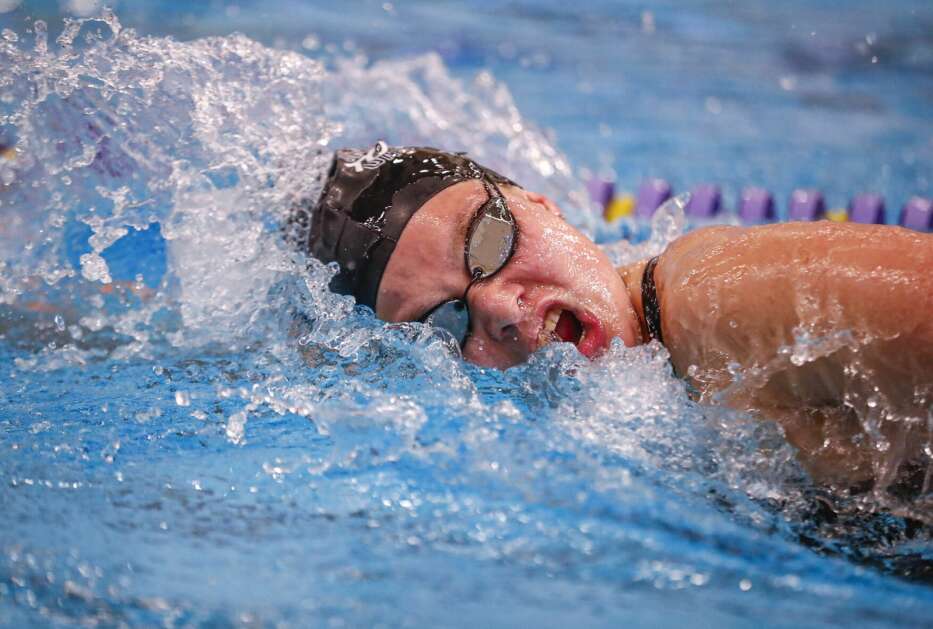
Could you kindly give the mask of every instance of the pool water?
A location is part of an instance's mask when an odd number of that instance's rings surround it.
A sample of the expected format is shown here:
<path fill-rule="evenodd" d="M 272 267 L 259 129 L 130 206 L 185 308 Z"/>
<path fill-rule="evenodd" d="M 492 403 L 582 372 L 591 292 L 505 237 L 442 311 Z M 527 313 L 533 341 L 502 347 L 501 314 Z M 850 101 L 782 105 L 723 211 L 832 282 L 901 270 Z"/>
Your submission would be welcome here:
<path fill-rule="evenodd" d="M 582 185 L 589 172 L 610 176 L 630 191 L 646 176 L 661 175 L 681 190 L 705 180 L 720 183 L 729 206 L 743 185 L 765 185 L 781 200 L 795 187 L 819 187 L 833 206 L 864 190 L 887 197 L 890 220 L 909 195 L 930 196 L 933 128 L 933 12 L 926 3 L 800 2 L 587 3 L 585 12 L 564 3 L 209 3 L 193 9 L 174 2 L 116 3 L 113 15 L 92 2 L 0 2 L 0 142 L 8 148 L 0 159 L 0 524 L 0 624 L 7 626 L 517 626 L 925 626 L 933 615 L 933 546 L 928 525 L 867 511 L 832 522 L 819 507 L 828 497 L 808 480 L 777 427 L 722 409 L 694 404 L 658 345 L 612 350 L 592 364 L 564 345 L 548 346 L 523 366 L 501 373 L 464 364 L 445 342 L 418 324 L 387 326 L 324 287 L 333 271 L 288 249 L 281 240 L 282 219 L 295 202 L 315 195 L 333 147 L 386 141 L 457 148 L 560 202 L 572 222 L 605 240 L 620 230 L 603 224 Z M 658 251 L 686 227 L 672 214 L 628 230 L 651 235 L 636 245 L 610 244 L 618 260 Z"/>

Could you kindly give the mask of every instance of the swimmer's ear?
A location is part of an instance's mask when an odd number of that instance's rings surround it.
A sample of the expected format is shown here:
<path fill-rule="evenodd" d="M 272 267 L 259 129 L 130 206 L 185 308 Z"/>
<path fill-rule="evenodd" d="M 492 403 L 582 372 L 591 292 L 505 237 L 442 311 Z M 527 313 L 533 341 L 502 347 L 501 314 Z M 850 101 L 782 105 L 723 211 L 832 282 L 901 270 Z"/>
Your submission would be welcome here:
<path fill-rule="evenodd" d="M 563 218 L 561 210 L 551 199 L 544 195 L 537 193 L 528 191 L 524 191 L 526 197 L 530 202 L 539 204 L 543 206 L 554 215 L 560 218 Z"/>

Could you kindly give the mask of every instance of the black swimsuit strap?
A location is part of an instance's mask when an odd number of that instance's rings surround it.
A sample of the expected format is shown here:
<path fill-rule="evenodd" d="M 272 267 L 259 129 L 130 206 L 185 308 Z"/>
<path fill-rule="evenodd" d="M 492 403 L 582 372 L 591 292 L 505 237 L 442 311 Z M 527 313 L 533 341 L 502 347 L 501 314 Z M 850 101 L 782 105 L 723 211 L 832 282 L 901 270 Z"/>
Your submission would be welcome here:
<path fill-rule="evenodd" d="M 643 310 L 647 328 L 650 338 L 654 338 L 663 344 L 663 337 L 661 327 L 660 307 L 658 302 L 655 282 L 654 277 L 654 271 L 658 261 L 658 255 L 649 260 L 644 269 L 641 286 L 642 294 Z"/>

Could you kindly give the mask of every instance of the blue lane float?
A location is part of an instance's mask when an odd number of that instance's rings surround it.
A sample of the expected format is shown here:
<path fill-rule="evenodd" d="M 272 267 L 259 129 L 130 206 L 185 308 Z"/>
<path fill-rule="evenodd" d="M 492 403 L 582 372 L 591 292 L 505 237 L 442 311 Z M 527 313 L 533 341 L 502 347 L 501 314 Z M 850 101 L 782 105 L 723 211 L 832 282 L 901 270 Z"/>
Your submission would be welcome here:
<path fill-rule="evenodd" d="M 787 218 L 791 221 L 813 221 L 826 219 L 841 222 L 848 221 L 867 224 L 884 224 L 886 213 L 885 199 L 881 195 L 867 192 L 854 195 L 846 207 L 828 209 L 824 196 L 819 189 L 801 188 L 793 191 L 788 199 Z M 658 207 L 673 196 L 673 187 L 663 178 L 649 178 L 641 183 L 636 197 L 625 193 L 616 195 L 614 182 L 600 178 L 593 178 L 586 183 L 591 199 L 603 208 L 605 218 L 609 223 L 633 214 L 640 219 L 650 219 Z M 737 217 L 745 224 L 759 224 L 779 220 L 773 194 L 765 188 L 750 186 L 741 191 L 736 210 Z M 687 217 L 699 221 L 715 219 L 724 212 L 721 189 L 717 184 L 704 183 L 695 186 L 691 191 L 691 198 L 685 210 Z M 902 207 L 898 222 L 902 226 L 922 232 L 933 232 L 933 211 L 930 199 L 913 195 Z"/>

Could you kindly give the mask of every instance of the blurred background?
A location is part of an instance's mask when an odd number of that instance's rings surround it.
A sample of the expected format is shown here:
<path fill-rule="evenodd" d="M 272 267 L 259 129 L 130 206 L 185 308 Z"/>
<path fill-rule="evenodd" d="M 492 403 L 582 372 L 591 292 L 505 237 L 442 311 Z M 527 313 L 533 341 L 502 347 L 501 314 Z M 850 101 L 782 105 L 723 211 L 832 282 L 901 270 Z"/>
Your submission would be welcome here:
<path fill-rule="evenodd" d="M 551 132 L 574 166 L 617 181 L 621 190 L 633 190 L 648 176 L 664 177 L 680 190 L 705 181 L 723 185 L 726 205 L 733 206 L 740 187 L 757 184 L 773 191 L 780 211 L 792 189 L 815 187 L 825 192 L 830 207 L 844 206 L 856 192 L 874 192 L 886 196 L 891 216 L 910 195 L 930 196 L 933 145 L 933 10 L 926 0 L 879 3 L 868 0 L 786 1 L 693 0 L 686 2 L 589 1 L 584 6 L 559 0 L 450 2 L 264 2 L 211 0 L 197 3 L 116 0 L 110 3 L 123 24 L 144 34 L 167 35 L 184 40 L 239 31 L 268 46 L 299 51 L 316 58 L 363 56 L 370 61 L 433 52 L 439 54 L 454 76 L 467 80 L 486 70 L 508 86 L 522 115 Z M 22 24 L 25 16 L 48 20 L 53 38 L 63 16 L 90 15 L 106 4 L 96 0 L 0 0 L 0 26 Z"/>

